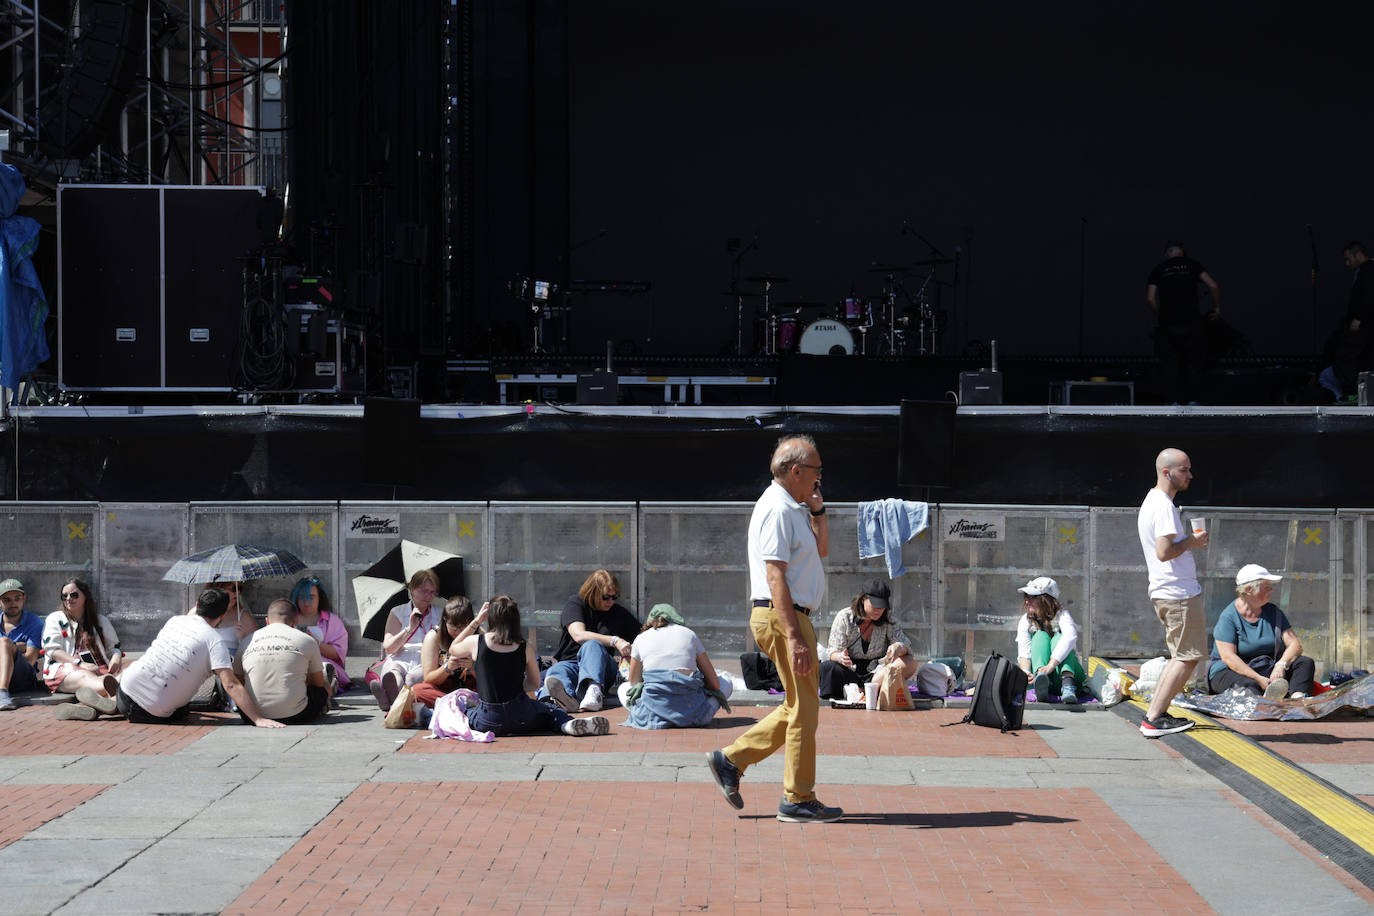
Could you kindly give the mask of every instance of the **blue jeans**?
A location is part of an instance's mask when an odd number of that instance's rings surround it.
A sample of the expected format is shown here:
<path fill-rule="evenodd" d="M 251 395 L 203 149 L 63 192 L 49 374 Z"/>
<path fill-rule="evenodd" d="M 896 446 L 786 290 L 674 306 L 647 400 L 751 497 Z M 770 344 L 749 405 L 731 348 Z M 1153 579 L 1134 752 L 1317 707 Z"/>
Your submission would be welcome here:
<path fill-rule="evenodd" d="M 558 677 L 569 691 L 579 700 L 584 696 L 588 687 L 593 683 L 599 684 L 606 692 L 614 686 L 619 676 L 618 655 L 597 642 L 589 640 L 580 645 L 577 659 L 560 661 L 553 664 L 545 674 L 545 681 L 550 677 Z M 537 695 L 540 700 L 548 697 L 547 687 L 542 685 Z"/>
<path fill-rule="evenodd" d="M 473 730 L 480 732 L 490 731 L 499 736 L 530 734 L 560 730 L 562 724 L 572 717 L 560 707 L 533 700 L 523 693 L 504 703 L 490 703 L 482 700 L 475 708 L 468 711 L 468 721 Z"/>

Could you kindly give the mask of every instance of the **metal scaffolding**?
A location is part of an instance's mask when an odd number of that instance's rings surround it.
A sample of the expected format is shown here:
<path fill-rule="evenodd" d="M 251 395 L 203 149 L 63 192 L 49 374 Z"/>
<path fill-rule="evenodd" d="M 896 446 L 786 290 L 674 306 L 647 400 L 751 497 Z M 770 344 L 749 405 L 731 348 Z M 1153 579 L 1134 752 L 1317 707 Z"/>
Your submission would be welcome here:
<path fill-rule="evenodd" d="M 200 185 L 261 185 L 280 192 L 287 185 L 285 88 L 287 74 L 285 1 L 216 2 L 211 0 L 39 0 L 35 3 L 0 0 L 0 68 L 9 79 L 0 89 L 0 130 L 9 130 L 7 161 L 19 167 L 34 190 L 51 197 L 60 182 L 89 182 Z"/>

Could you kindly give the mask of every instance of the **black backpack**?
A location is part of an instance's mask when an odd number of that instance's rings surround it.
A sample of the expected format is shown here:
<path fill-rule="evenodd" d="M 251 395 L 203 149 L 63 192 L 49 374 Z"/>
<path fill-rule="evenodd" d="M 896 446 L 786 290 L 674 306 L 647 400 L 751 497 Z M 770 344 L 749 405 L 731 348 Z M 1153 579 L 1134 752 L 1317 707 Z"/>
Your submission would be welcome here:
<path fill-rule="evenodd" d="M 969 712 L 958 724 L 972 723 L 983 726 L 998 728 L 1003 732 L 1018 730 L 1022 727 L 1028 676 L 1012 661 L 993 651 L 982 668 L 976 685 Z"/>

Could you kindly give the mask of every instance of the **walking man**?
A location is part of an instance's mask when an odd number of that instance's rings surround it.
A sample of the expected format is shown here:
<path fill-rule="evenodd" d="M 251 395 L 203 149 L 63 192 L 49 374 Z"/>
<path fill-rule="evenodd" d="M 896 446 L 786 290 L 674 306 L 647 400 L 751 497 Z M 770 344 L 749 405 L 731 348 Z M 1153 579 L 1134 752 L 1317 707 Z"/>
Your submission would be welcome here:
<path fill-rule="evenodd" d="M 735 809 L 744 807 L 738 784 L 745 769 L 785 746 L 784 795 L 776 817 L 781 821 L 799 823 L 836 821 L 844 814 L 840 808 L 824 806 L 815 795 L 815 740 L 819 708 L 816 639 L 810 615 L 824 595 L 825 575 L 821 560 L 828 554 L 828 526 L 820 483 L 823 468 L 814 440 L 808 436 L 787 436 L 776 445 L 770 464 L 773 481 L 754 506 L 748 532 L 748 560 L 752 606 L 750 629 L 761 650 L 773 660 L 785 689 L 785 702 L 724 750 L 707 754 L 714 780 Z"/>
<path fill-rule="evenodd" d="M 1179 449 L 1166 448 L 1155 458 L 1156 484 L 1147 494 L 1138 513 L 1138 531 L 1149 575 L 1149 593 L 1157 615 L 1165 628 L 1170 659 L 1157 684 L 1140 730 L 1148 739 L 1184 731 L 1195 722 L 1167 715 L 1168 708 L 1207 651 L 1206 623 L 1195 563 L 1190 550 L 1207 548 L 1209 538 L 1205 531 L 1193 533 L 1186 529 L 1173 499 L 1188 488 L 1193 477 L 1189 457 Z"/>

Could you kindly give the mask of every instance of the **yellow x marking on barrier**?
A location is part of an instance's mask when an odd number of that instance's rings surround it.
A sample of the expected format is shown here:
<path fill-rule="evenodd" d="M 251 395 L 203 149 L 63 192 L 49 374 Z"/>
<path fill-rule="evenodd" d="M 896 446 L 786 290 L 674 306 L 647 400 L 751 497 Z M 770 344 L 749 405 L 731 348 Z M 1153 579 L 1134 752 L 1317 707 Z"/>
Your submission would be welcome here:
<path fill-rule="evenodd" d="M 325 537 L 325 520 L 315 521 L 307 520 L 309 526 L 308 537 Z"/>
<path fill-rule="evenodd" d="M 1077 539 L 1076 535 L 1077 529 L 1077 525 L 1068 526 L 1058 525 L 1061 536 L 1058 543 L 1068 543 L 1077 544 Z"/>
<path fill-rule="evenodd" d="M 475 521 L 470 521 L 458 520 L 459 528 L 458 537 L 475 537 L 474 525 Z"/>
<path fill-rule="evenodd" d="M 83 522 L 67 522 L 69 531 L 68 536 L 68 540 L 82 539 L 86 539 L 88 524 Z"/>
<path fill-rule="evenodd" d="M 607 537 L 624 538 L 624 522 L 607 522 Z"/>
<path fill-rule="evenodd" d="M 1304 533 L 1305 535 L 1303 545 L 1309 544 L 1322 545 L 1322 527 L 1318 527 L 1314 528 L 1304 527 Z"/>

